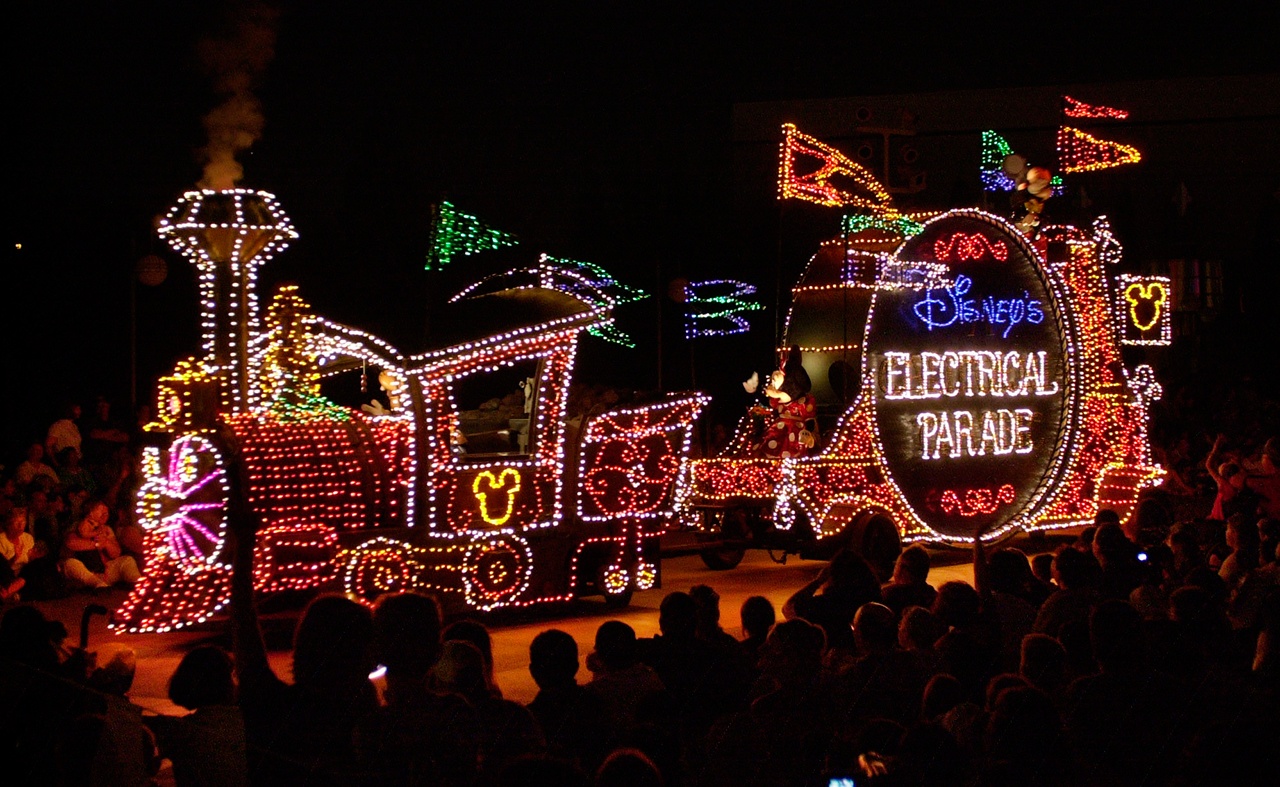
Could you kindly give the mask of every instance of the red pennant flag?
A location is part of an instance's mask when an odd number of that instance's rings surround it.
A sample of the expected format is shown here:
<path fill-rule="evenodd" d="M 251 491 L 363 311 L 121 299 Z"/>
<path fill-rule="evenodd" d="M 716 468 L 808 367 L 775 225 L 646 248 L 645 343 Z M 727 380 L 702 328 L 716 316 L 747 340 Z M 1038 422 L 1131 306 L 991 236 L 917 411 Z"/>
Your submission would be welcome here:
<path fill-rule="evenodd" d="M 1102 105 L 1091 105 L 1069 96 L 1062 96 L 1064 107 L 1064 115 L 1069 118 L 1090 119 L 1101 119 L 1120 120 L 1127 119 L 1129 115 L 1128 111 Z"/>
<path fill-rule="evenodd" d="M 1057 145 L 1061 170 L 1065 173 L 1075 173 L 1110 168 L 1127 164 L 1136 163 L 1141 160 L 1141 154 L 1135 147 L 1117 142 L 1099 139 L 1073 127 L 1061 126 L 1057 134 Z"/>
<path fill-rule="evenodd" d="M 853 207 L 879 215 L 896 215 L 889 193 L 866 169 L 852 161 L 837 149 L 799 131 L 794 124 L 783 124 L 783 135 L 779 179 L 779 199 L 797 198 L 830 207 Z M 842 189 L 829 181 L 836 176 L 847 179 L 857 191 Z M 812 167 L 812 159 L 818 162 L 816 169 Z M 810 161 L 801 163 L 802 158 Z"/>

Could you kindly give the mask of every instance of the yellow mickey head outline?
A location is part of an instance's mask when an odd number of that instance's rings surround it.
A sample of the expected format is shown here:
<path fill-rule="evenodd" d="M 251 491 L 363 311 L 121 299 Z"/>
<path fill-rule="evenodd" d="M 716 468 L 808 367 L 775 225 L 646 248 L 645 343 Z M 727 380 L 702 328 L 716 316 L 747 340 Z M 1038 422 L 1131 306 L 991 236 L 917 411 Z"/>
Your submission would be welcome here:
<path fill-rule="evenodd" d="M 1129 305 L 1130 318 L 1133 325 L 1143 332 L 1149 331 L 1159 323 L 1168 294 L 1167 288 L 1163 282 L 1157 281 L 1152 281 L 1146 284 L 1139 282 L 1134 282 L 1128 285 L 1124 292 L 1124 296 Z M 1139 320 L 1137 313 L 1137 306 L 1144 301 L 1151 302 L 1154 307 L 1152 319 L 1145 324 Z M 1158 298 L 1153 298 L 1153 292 L 1156 288 L 1160 289 Z"/>
<path fill-rule="evenodd" d="M 520 473 L 516 468 L 506 467 L 496 476 L 489 470 L 482 471 L 473 479 L 472 490 L 478 502 L 480 516 L 486 523 L 496 526 L 501 526 L 509 520 L 514 512 L 516 494 L 521 490 L 522 480 Z M 491 516 L 488 501 L 490 493 L 499 491 L 506 491 L 506 510 L 501 516 Z M 488 490 L 481 491 L 481 481 L 486 479 Z M 507 479 L 513 479 L 513 483 L 509 484 Z"/>

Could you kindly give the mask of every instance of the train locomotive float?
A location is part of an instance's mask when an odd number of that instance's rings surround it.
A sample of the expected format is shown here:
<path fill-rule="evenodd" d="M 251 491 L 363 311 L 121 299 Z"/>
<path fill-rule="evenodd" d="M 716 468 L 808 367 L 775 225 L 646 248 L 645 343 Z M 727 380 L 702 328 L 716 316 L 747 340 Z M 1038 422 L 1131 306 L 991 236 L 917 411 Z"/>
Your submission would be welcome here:
<path fill-rule="evenodd" d="M 675 493 L 682 521 L 706 538 L 703 558 L 711 568 L 732 568 L 752 546 L 819 555 L 850 544 L 883 571 L 906 542 L 964 543 L 1091 522 L 1099 508 L 1113 509 L 1129 524 L 1140 492 L 1164 476 L 1152 459 L 1147 438 L 1148 404 L 1161 393 L 1150 366 L 1125 367 L 1121 343 L 1158 343 L 1165 314 L 1164 284 L 1109 273 L 1121 250 L 1104 217 L 1087 229 L 1046 225 L 1033 234 L 982 210 L 965 209 L 927 216 L 862 217 L 841 236 L 822 245 L 795 286 L 780 353 L 799 347 L 819 428 L 813 449 L 779 458 L 759 443 L 761 428 L 752 414 L 744 417 L 730 444 L 716 457 L 692 460 Z"/>
<path fill-rule="evenodd" d="M 658 582 L 657 536 L 673 519 L 672 489 L 687 460 L 694 422 L 707 400 L 698 394 L 675 395 L 647 404 L 569 419 L 567 411 L 577 338 L 581 331 L 608 326 L 614 301 L 592 278 L 542 259 L 537 265 L 484 280 L 455 298 L 452 324 L 460 333 L 442 348 L 407 356 L 381 338 L 316 316 L 294 287 L 282 287 L 262 315 L 256 289 L 257 269 L 298 235 L 272 195 L 257 190 L 189 191 L 160 223 L 159 233 L 198 267 L 204 355 L 183 362 L 158 384 L 155 444 L 144 448 L 136 514 L 146 534 L 146 573 L 114 616 L 117 631 L 164 631 L 206 620 L 230 601 L 230 533 L 255 539 L 253 574 L 257 593 L 328 588 L 370 603 L 382 592 L 423 588 L 439 595 L 446 607 L 483 611 L 599 595 L 619 605 Z M 319 393 L 322 376 L 375 369 L 390 404 L 357 410 L 336 405 Z M 488 375 L 517 386 L 514 411 L 468 401 L 475 381 Z"/>

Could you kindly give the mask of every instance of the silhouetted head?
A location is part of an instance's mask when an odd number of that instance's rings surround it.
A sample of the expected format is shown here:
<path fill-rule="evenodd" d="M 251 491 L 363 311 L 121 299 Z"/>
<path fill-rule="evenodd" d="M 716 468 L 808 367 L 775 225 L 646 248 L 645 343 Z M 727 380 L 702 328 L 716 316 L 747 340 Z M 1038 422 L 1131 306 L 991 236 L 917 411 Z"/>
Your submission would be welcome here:
<path fill-rule="evenodd" d="M 720 596 L 713 588 L 705 584 L 699 584 L 692 587 L 689 592 L 695 603 L 697 614 L 697 629 L 700 634 L 708 634 L 716 632 L 719 628 L 720 612 Z"/>
<path fill-rule="evenodd" d="M 627 748 L 614 750 L 600 766 L 595 775 L 594 787 L 663 787 L 664 781 L 658 768 L 648 756 L 639 750 Z"/>
<path fill-rule="evenodd" d="M 442 689 L 457 693 L 470 699 L 486 697 L 489 692 L 489 685 L 485 672 L 483 657 L 478 648 L 470 642 L 459 640 L 451 640 L 443 643 L 441 654 L 433 669 L 433 673 Z"/>
<path fill-rule="evenodd" d="M 977 622 L 981 607 L 981 600 L 976 590 L 964 581 L 950 581 L 943 584 L 938 590 L 932 610 L 942 623 L 950 627 L 964 628 Z"/>
<path fill-rule="evenodd" d="M 1019 673 L 1034 685 L 1042 688 L 1057 687 L 1064 685 L 1066 681 L 1067 654 L 1061 643 L 1053 637 L 1038 632 L 1025 635 L 1020 646 L 1020 656 Z"/>
<path fill-rule="evenodd" d="M 1020 593 L 1029 585 L 1033 578 L 1029 560 L 1025 553 L 1013 548 L 1003 548 L 991 553 L 988 564 L 988 573 L 991 589 L 997 592 L 1013 595 Z"/>
<path fill-rule="evenodd" d="M 822 666 L 822 655 L 826 645 L 826 636 L 821 628 L 799 618 L 779 622 L 772 629 L 761 651 L 761 666 L 765 672 L 785 682 L 812 678 L 818 676 Z"/>
<path fill-rule="evenodd" d="M 235 704 L 235 684 L 233 676 L 233 664 L 230 656 L 220 648 L 209 644 L 196 648 L 185 655 L 169 680 L 168 697 L 177 705 L 192 710 L 210 706 L 227 706 Z"/>
<path fill-rule="evenodd" d="M 898 643 L 905 649 L 913 649 L 928 650 L 933 648 L 938 640 L 946 633 L 946 627 L 931 610 L 920 606 L 911 606 L 904 610 L 898 631 Z"/>
<path fill-rule="evenodd" d="M 957 678 L 949 674 L 942 673 L 933 676 L 927 684 L 922 699 L 922 715 L 925 721 L 932 721 L 945 714 L 966 700 L 967 693 L 964 687 Z"/>
<path fill-rule="evenodd" d="M 599 625 L 595 637 L 595 652 L 602 665 L 611 670 L 625 669 L 633 665 L 637 658 L 637 638 L 634 629 L 623 621 L 611 620 Z"/>
<path fill-rule="evenodd" d="M 740 616 L 743 630 L 750 639 L 762 639 L 766 637 L 769 631 L 776 622 L 776 612 L 772 603 L 766 598 L 762 596 L 751 596 L 744 601 L 740 611 Z"/>
<path fill-rule="evenodd" d="M 854 635 L 860 654 L 885 653 L 893 650 L 897 642 L 897 621 L 892 609 L 882 604 L 873 602 L 862 605 L 856 612 L 853 623 Z"/>
<path fill-rule="evenodd" d="M 480 652 L 484 661 L 486 675 L 489 682 L 493 683 L 493 663 L 492 642 L 490 634 L 483 624 L 473 620 L 458 620 L 445 627 L 442 637 L 442 641 L 463 641 L 472 643 Z"/>
<path fill-rule="evenodd" d="M 388 674 L 398 677 L 417 678 L 425 677 L 439 658 L 441 646 L 441 615 L 438 603 L 434 598 L 415 592 L 384 594 L 376 603 L 373 617 L 377 658 L 387 668 Z"/>
<path fill-rule="evenodd" d="M 376 664 L 373 657 L 373 617 L 367 608 L 343 596 L 325 595 L 312 600 L 301 617 L 294 635 L 293 672 L 295 685 L 323 688 L 346 685 L 365 680 Z"/>
<path fill-rule="evenodd" d="M 927 582 L 928 575 L 930 570 L 930 558 L 926 549 L 922 545 L 914 544 L 905 549 L 898 557 L 895 563 L 893 578 L 895 582 L 902 584 L 918 584 Z"/>
<path fill-rule="evenodd" d="M 693 598 L 687 593 L 676 591 L 666 595 L 660 605 L 659 627 L 663 636 L 677 640 L 692 639 L 695 635 L 697 623 L 697 605 Z"/>
<path fill-rule="evenodd" d="M 561 630 L 551 629 L 538 634 L 530 644 L 530 661 L 529 670 L 537 685 L 543 689 L 573 684 L 579 668 L 579 657 L 577 644 L 571 635 Z"/>

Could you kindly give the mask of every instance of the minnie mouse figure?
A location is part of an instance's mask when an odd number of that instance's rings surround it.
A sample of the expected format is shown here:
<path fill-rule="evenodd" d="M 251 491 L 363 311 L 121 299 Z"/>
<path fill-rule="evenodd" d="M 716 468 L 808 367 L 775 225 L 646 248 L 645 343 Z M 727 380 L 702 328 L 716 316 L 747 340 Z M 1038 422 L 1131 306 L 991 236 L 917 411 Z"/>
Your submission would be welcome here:
<path fill-rule="evenodd" d="M 803 456 L 816 445 L 816 409 L 814 397 L 810 394 L 811 382 L 801 363 L 801 354 L 798 346 L 792 346 L 781 369 L 773 372 L 764 392 L 769 402 L 769 408 L 760 407 L 752 411 L 765 417 L 766 426 L 761 440 L 755 447 L 756 455 L 767 458 L 789 458 Z"/>

